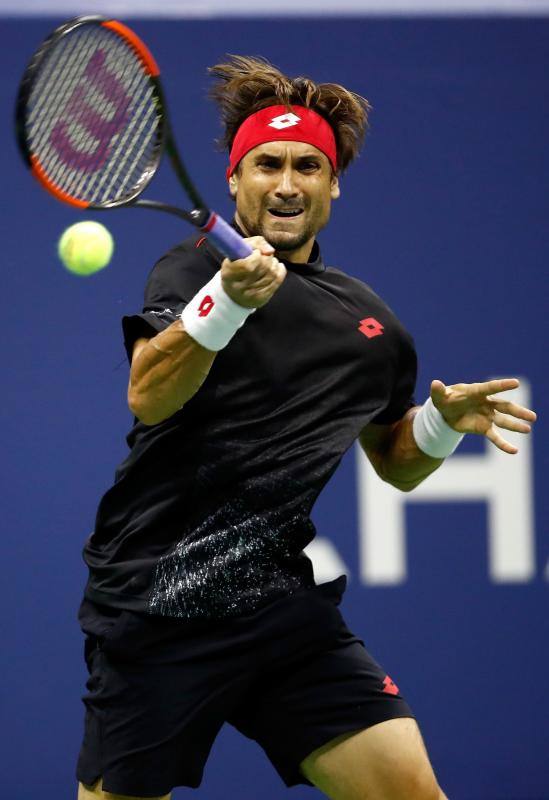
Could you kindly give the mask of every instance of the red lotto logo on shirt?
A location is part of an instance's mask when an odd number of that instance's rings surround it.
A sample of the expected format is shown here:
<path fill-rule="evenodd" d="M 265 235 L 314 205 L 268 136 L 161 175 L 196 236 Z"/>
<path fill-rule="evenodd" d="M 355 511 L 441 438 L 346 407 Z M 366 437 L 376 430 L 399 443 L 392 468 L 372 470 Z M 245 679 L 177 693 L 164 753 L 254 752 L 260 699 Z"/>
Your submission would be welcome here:
<path fill-rule="evenodd" d="M 206 295 L 202 300 L 198 309 L 199 316 L 204 317 L 210 313 L 213 308 L 215 304 L 211 296 Z"/>
<path fill-rule="evenodd" d="M 358 329 L 363 334 L 368 338 L 372 338 L 376 336 L 382 335 L 384 328 L 375 318 L 370 317 L 360 321 L 360 325 Z"/>

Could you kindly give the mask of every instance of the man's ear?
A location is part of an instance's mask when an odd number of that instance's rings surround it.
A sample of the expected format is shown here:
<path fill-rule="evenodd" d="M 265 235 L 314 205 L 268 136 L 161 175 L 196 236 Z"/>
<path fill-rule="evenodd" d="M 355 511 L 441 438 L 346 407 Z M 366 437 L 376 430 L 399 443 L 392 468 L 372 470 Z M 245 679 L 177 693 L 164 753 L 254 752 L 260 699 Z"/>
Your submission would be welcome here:
<path fill-rule="evenodd" d="M 331 187 L 330 189 L 331 199 L 334 200 L 339 198 L 340 194 L 339 180 L 337 175 L 333 173 L 331 180 Z"/>
<path fill-rule="evenodd" d="M 229 189 L 231 197 L 235 198 L 236 197 L 238 181 L 238 177 L 236 173 L 233 173 L 229 178 Z"/>

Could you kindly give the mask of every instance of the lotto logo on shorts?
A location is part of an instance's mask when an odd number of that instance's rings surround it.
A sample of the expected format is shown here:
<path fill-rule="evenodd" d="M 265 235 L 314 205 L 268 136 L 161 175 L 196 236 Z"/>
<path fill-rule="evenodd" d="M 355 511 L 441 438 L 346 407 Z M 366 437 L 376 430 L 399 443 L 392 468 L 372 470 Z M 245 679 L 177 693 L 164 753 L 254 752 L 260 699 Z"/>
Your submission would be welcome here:
<path fill-rule="evenodd" d="M 206 317 L 210 313 L 213 308 L 215 303 L 211 297 L 212 296 L 206 295 L 202 300 L 198 309 L 198 313 L 200 317 Z"/>
<path fill-rule="evenodd" d="M 372 317 L 361 320 L 358 330 L 365 335 L 369 339 L 383 334 L 384 328 L 375 318 Z"/>
<path fill-rule="evenodd" d="M 269 123 L 269 127 L 272 127 L 276 129 L 280 130 L 297 125 L 302 119 L 293 113 L 288 113 L 286 114 L 277 116 Z"/>

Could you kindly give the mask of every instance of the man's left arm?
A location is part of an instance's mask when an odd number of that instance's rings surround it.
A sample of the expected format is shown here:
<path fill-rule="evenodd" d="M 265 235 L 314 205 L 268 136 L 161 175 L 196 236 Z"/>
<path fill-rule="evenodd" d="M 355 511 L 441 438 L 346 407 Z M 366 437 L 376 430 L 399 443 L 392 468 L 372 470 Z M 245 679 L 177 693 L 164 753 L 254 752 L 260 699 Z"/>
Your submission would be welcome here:
<path fill-rule="evenodd" d="M 519 450 L 502 436 L 500 429 L 528 433 L 537 416 L 534 412 L 511 401 L 496 397 L 499 393 L 517 388 L 519 383 L 518 379 L 501 379 L 481 383 L 446 386 L 439 380 L 432 381 L 430 398 L 424 406 L 411 408 L 399 421 L 390 425 L 369 425 L 360 433 L 360 444 L 380 477 L 402 491 L 411 491 L 443 463 L 444 459 L 458 444 L 461 436 L 467 432 L 486 436 L 496 447 L 509 454 L 515 454 Z M 442 455 L 446 447 L 449 451 Z"/>

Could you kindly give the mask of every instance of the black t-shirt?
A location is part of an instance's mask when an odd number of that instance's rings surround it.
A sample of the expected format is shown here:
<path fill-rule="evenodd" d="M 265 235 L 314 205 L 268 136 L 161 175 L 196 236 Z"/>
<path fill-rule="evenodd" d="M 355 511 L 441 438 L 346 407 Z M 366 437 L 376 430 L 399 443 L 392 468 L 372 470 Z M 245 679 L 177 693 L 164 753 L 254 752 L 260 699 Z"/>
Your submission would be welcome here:
<path fill-rule="evenodd" d="M 116 471 L 115 482 L 99 503 L 95 529 L 83 549 L 90 574 L 85 596 L 98 603 L 189 620 L 218 620 L 245 615 L 278 598 L 315 587 L 311 562 L 303 552 L 316 533 L 309 516 L 314 502 L 345 453 L 368 423 L 386 424 L 399 420 L 411 405 L 416 373 L 416 358 L 412 340 L 386 304 L 364 283 L 322 263 L 317 243 L 307 264 L 287 264 L 288 276 L 270 301 L 250 316 L 225 349 L 219 352 L 201 389 L 181 410 L 159 424 L 148 426 L 136 420 L 127 438 L 130 453 Z M 137 337 L 151 337 L 174 322 L 184 307 L 219 268 L 221 258 L 208 242 L 195 235 L 172 250 L 157 263 L 147 281 L 143 313 L 122 319 L 129 359 Z"/>

